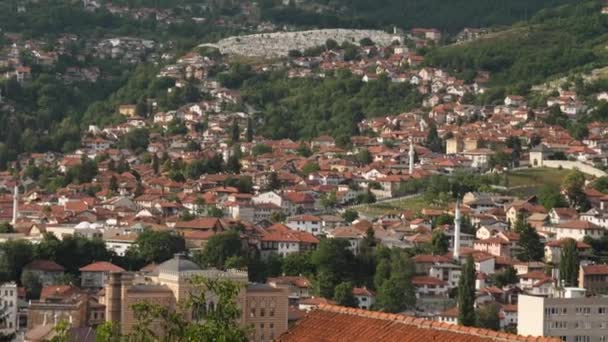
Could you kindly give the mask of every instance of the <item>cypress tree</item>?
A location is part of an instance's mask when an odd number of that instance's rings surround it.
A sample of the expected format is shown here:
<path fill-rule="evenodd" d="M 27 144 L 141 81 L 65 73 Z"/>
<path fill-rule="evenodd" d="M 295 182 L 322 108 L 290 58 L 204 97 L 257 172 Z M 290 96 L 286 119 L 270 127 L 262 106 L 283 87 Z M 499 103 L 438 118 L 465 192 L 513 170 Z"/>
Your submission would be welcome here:
<path fill-rule="evenodd" d="M 569 239 L 563 244 L 559 266 L 560 274 L 560 280 L 564 282 L 565 286 L 576 286 L 578 282 L 579 261 L 578 252 L 576 246 L 576 241 L 572 239 Z"/>
<path fill-rule="evenodd" d="M 467 262 L 463 265 L 458 289 L 458 324 L 465 326 L 474 326 L 476 322 L 476 317 L 474 308 L 475 294 L 475 268 L 472 255 L 468 255 L 466 261 Z"/>
<path fill-rule="evenodd" d="M 231 138 L 233 143 L 235 143 L 239 142 L 240 136 L 240 129 L 237 121 L 236 118 L 233 122 L 231 129 Z"/>
<path fill-rule="evenodd" d="M 252 142 L 253 140 L 253 121 L 251 117 L 249 117 L 247 123 L 246 138 L 247 142 Z"/>
<path fill-rule="evenodd" d="M 154 170 L 154 174 L 157 175 L 159 172 L 160 165 L 158 156 L 157 156 L 155 152 L 152 157 L 152 169 Z"/>

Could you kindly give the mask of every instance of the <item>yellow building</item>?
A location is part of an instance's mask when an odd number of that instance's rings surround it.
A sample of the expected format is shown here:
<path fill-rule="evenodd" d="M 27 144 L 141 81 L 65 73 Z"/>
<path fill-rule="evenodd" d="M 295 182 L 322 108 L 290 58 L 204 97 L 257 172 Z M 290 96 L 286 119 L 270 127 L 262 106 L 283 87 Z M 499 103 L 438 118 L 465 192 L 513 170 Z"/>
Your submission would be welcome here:
<path fill-rule="evenodd" d="M 102 301 L 106 304 L 106 320 L 120 323 L 123 333 L 130 333 L 136 320 L 132 308 L 134 304 L 146 301 L 174 309 L 186 300 L 193 289 L 190 280 L 195 276 L 199 276 L 209 279 L 223 279 L 232 281 L 243 285 L 241 292 L 238 296 L 238 303 L 241 308 L 241 321 L 242 325 L 251 329 L 250 341 L 270 341 L 287 330 L 288 293 L 283 289 L 276 289 L 267 285 L 259 284 L 248 284 L 247 271 L 232 270 L 202 269 L 196 264 L 182 255 L 177 256 L 159 265 L 154 275 L 148 276 L 144 279 L 136 278 L 130 273 L 111 273 Z M 209 306 L 213 307 L 214 297 L 213 293 L 207 293 L 206 298 Z M 192 313 L 185 313 L 188 317 L 192 317 Z"/>

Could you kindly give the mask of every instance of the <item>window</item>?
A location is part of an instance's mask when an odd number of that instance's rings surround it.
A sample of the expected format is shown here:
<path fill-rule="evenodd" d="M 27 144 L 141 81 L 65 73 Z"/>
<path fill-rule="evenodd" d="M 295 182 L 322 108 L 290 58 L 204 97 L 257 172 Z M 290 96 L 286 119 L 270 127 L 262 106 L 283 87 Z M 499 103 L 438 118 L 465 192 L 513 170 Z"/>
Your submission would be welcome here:
<path fill-rule="evenodd" d="M 265 315 L 265 310 L 266 309 L 262 308 L 260 310 L 260 317 L 264 317 Z"/>
<path fill-rule="evenodd" d="M 590 342 L 590 336 L 576 336 L 575 338 L 575 342 Z"/>
<path fill-rule="evenodd" d="M 274 308 L 270 308 L 272 309 L 269 309 L 269 315 L 270 317 L 274 317 L 275 313 Z"/>
<path fill-rule="evenodd" d="M 598 310 L 598 314 L 603 314 L 604 316 L 607 312 L 606 307 L 599 307 Z"/>
<path fill-rule="evenodd" d="M 255 310 L 256 312 L 255 308 L 251 308 L 250 311 L 250 317 L 255 317 Z"/>

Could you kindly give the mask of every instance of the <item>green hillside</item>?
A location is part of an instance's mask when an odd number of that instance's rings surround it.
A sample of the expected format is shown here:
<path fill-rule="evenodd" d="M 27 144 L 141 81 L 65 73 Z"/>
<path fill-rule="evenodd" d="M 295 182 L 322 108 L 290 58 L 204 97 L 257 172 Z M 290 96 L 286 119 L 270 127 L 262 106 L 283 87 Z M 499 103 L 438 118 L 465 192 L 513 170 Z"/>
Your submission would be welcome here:
<path fill-rule="evenodd" d="M 586 70 L 605 65 L 608 60 L 608 51 L 606 47 L 608 40 L 608 15 L 601 14 L 601 1 L 586 1 L 573 5 L 568 5 L 541 11 L 530 20 L 516 25 L 510 29 L 470 43 L 453 45 L 431 51 L 427 56 L 427 64 L 451 69 L 464 74 L 469 74 L 480 69 L 492 72 L 494 85 L 527 85 L 542 82 L 551 76 L 558 75 L 574 70 Z"/>
<path fill-rule="evenodd" d="M 288 24 L 335 26 L 387 26 L 394 25 L 408 29 L 412 27 L 435 27 L 444 31 L 455 32 L 465 27 L 479 27 L 503 25 L 510 25 L 516 22 L 526 20 L 542 9 L 580 2 L 575 0 L 448 0 L 379 0 L 375 1 L 363 0 L 318 0 L 314 2 L 320 6 L 322 14 L 315 11 L 314 6 L 307 5 L 286 7 L 272 7 L 272 1 L 261 1 L 265 8 L 265 16 L 270 19 Z"/>

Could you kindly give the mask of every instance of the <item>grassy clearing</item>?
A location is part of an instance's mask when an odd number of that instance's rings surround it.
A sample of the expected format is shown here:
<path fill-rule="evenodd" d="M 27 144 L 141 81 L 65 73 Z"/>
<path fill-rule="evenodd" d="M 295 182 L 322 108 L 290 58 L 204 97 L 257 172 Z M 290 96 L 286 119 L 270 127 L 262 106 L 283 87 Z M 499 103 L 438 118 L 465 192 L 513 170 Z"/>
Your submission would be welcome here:
<path fill-rule="evenodd" d="M 509 187 L 530 186 L 541 186 L 546 184 L 560 186 L 563 180 L 571 171 L 571 170 L 547 168 L 531 168 L 529 169 L 524 169 L 509 173 L 508 177 L 509 183 Z"/>
<path fill-rule="evenodd" d="M 389 214 L 394 213 L 398 213 L 407 210 L 418 212 L 425 208 L 436 207 L 432 206 L 429 202 L 425 200 L 424 196 L 418 196 L 418 197 L 403 199 L 398 201 L 372 204 L 367 206 L 361 207 L 357 209 L 362 215 L 370 217 L 375 217 Z"/>

